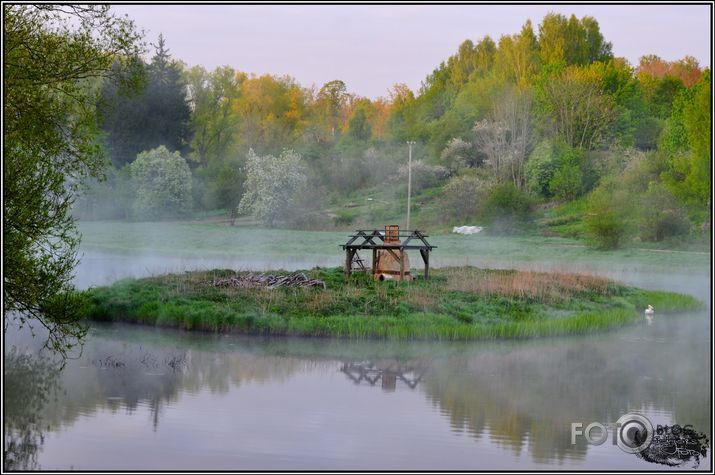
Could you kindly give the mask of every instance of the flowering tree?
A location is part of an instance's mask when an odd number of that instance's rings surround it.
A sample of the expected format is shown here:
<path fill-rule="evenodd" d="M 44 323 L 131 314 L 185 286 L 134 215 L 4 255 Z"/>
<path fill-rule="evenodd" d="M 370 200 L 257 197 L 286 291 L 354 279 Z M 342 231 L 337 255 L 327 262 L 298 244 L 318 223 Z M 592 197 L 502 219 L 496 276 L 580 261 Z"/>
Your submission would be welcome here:
<path fill-rule="evenodd" d="M 135 217 L 141 219 L 151 219 L 184 216 L 191 212 L 192 187 L 191 174 L 185 159 L 177 152 L 171 152 L 162 145 L 152 150 L 143 152 L 137 155 L 137 159 L 129 165 L 135 194 L 132 210 Z"/>
<path fill-rule="evenodd" d="M 251 148 L 247 158 L 247 176 L 245 184 L 246 191 L 239 204 L 238 209 L 239 213 L 252 214 L 263 223 L 271 228 L 276 222 L 289 216 L 295 211 L 294 197 L 305 187 L 307 179 L 301 155 L 291 150 L 285 150 L 277 157 L 271 155 L 259 156 Z"/>

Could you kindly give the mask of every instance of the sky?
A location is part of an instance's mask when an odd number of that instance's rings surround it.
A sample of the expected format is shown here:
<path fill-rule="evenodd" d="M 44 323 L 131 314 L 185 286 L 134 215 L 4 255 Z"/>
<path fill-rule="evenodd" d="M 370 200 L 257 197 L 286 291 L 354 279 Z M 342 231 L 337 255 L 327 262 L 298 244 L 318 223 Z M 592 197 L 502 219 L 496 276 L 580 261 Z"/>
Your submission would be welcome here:
<path fill-rule="evenodd" d="M 680 59 L 687 55 L 695 57 L 702 66 L 711 66 L 710 5 L 299 5 L 176 5 L 119 5 L 112 7 L 116 12 L 128 14 L 145 33 L 148 43 L 155 43 L 159 33 L 163 33 L 171 55 L 191 66 L 201 65 L 210 70 L 224 64 L 246 73 L 285 75 L 293 76 L 302 86 L 321 85 L 335 79 L 342 79 L 350 92 L 371 98 L 386 96 L 389 88 L 396 83 L 405 83 L 416 92 L 425 77 L 457 50 L 460 43 L 466 39 L 477 40 L 489 34 L 496 42 L 501 35 L 518 33 L 525 21 L 531 19 L 535 29 L 548 12 L 595 17 L 606 40 L 612 43 L 614 56 L 624 57 L 634 66 L 644 54 L 655 54 L 666 60 Z"/>

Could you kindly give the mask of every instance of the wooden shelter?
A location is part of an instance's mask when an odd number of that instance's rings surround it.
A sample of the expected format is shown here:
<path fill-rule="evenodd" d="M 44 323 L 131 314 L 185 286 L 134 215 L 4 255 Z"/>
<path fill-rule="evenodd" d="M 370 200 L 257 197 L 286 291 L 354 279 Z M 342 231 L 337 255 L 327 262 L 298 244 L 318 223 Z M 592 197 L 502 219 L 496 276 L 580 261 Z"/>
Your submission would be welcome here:
<path fill-rule="evenodd" d="M 394 272 L 396 280 L 403 280 L 411 278 L 409 271 L 409 263 L 406 250 L 419 250 L 424 264 L 424 278 L 429 279 L 429 253 L 437 247 L 432 245 L 426 240 L 428 236 L 417 230 L 407 231 L 400 231 L 399 226 L 390 225 L 385 227 L 385 231 L 377 230 L 357 230 L 346 243 L 341 246 L 346 253 L 345 268 L 347 276 L 351 275 L 355 263 L 358 270 L 367 270 L 364 265 L 364 261 L 358 255 L 358 250 L 372 250 L 372 275 L 381 278 Z M 381 262 L 389 261 L 397 263 L 399 270 L 395 271 L 386 270 L 378 268 L 379 262 L 379 253 L 385 255 Z"/>

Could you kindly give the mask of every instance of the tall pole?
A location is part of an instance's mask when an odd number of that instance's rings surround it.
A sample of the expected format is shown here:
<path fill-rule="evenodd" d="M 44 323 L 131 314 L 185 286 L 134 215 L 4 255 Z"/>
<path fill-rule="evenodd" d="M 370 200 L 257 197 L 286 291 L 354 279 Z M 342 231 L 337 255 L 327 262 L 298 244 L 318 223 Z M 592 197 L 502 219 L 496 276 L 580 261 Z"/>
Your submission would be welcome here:
<path fill-rule="evenodd" d="M 407 209 L 407 220 L 406 227 L 408 231 L 410 228 L 410 222 L 411 200 L 411 173 L 412 151 L 412 146 L 416 143 L 413 141 L 408 141 L 409 155 L 408 153 L 409 158 L 408 167 L 408 186 Z"/>

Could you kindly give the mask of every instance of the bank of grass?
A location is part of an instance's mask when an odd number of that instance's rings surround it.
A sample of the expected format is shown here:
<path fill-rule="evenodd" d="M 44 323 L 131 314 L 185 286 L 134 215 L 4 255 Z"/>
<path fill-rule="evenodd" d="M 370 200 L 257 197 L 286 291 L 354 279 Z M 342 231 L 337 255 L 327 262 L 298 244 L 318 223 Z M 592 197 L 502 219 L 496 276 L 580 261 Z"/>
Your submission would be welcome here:
<path fill-rule="evenodd" d="M 465 340 L 532 337 L 577 334 L 606 330 L 631 323 L 641 317 L 645 306 L 651 304 L 661 313 L 689 310 L 701 306 L 693 297 L 666 292 L 644 290 L 626 286 L 599 277 L 566 273 L 546 273 L 461 267 L 436 270 L 430 280 L 417 280 L 409 283 L 377 282 L 362 274 L 346 279 L 341 269 L 334 268 L 303 271 L 311 277 L 326 281 L 326 289 L 316 288 L 241 289 L 213 287 L 211 281 L 235 274 L 232 270 L 199 271 L 140 279 L 124 279 L 110 286 L 91 289 L 84 293 L 83 316 L 89 319 L 108 321 L 123 321 L 194 330 L 269 335 L 322 336 L 360 338 Z"/>

